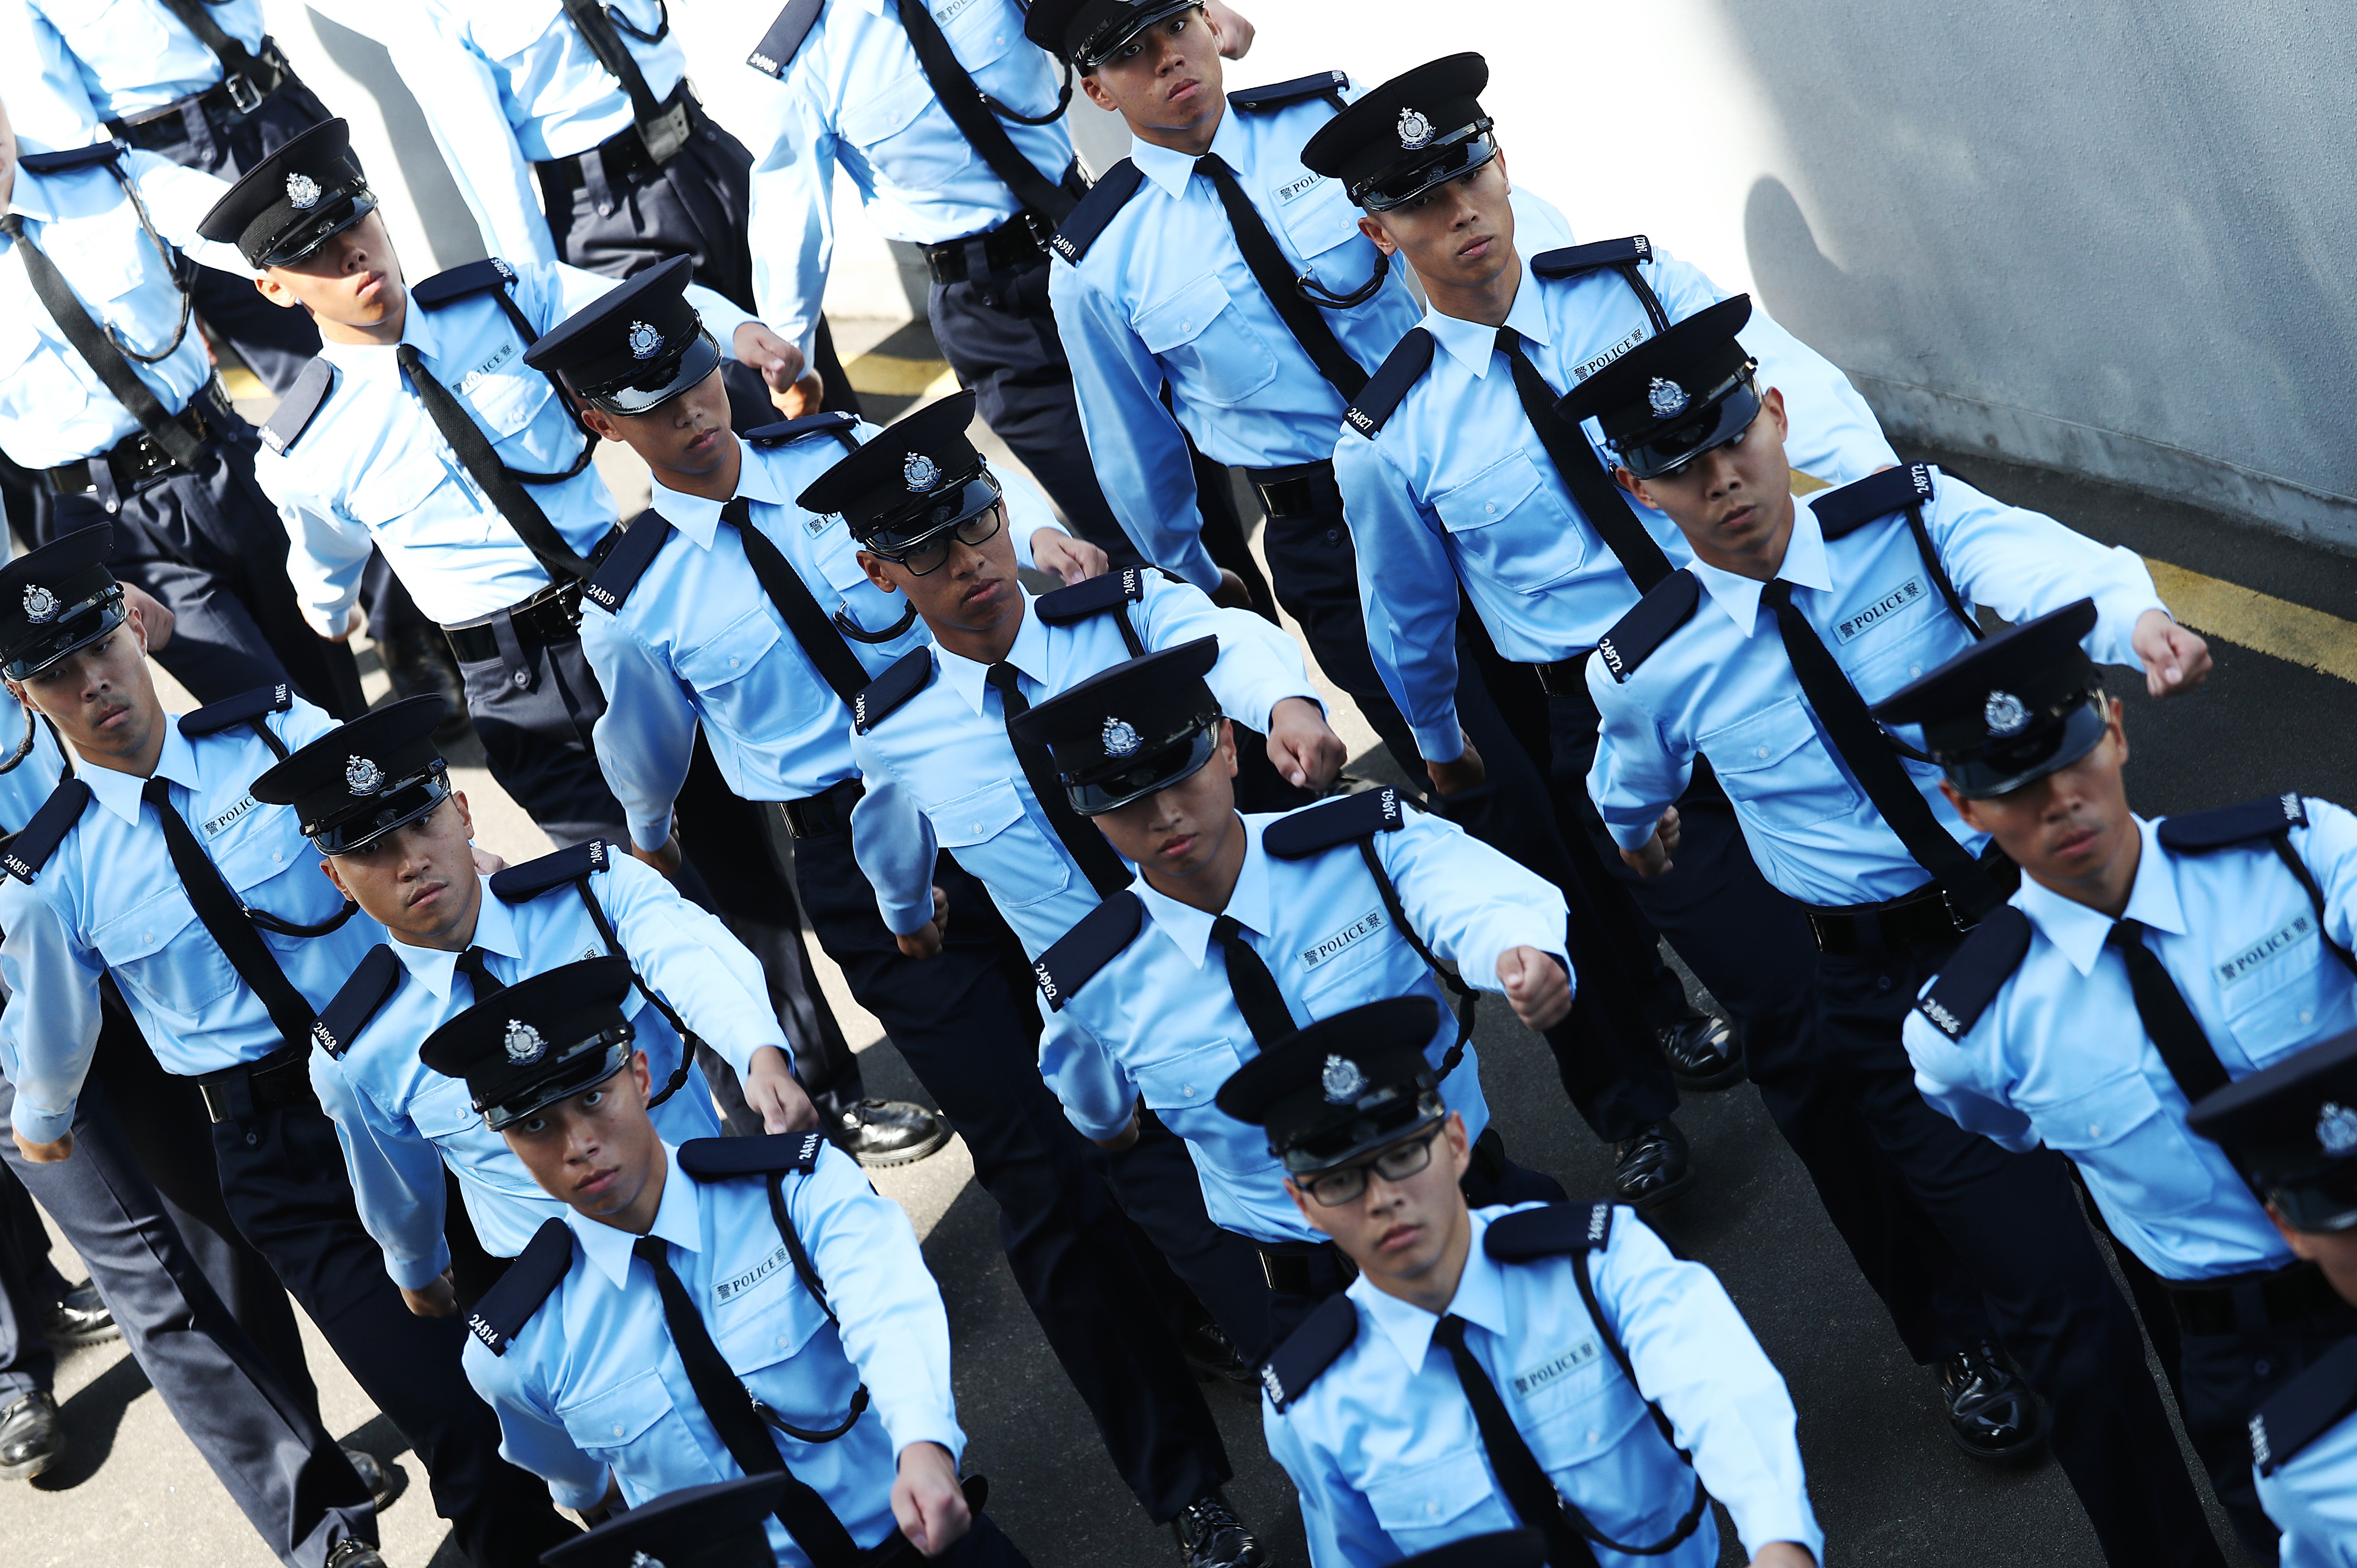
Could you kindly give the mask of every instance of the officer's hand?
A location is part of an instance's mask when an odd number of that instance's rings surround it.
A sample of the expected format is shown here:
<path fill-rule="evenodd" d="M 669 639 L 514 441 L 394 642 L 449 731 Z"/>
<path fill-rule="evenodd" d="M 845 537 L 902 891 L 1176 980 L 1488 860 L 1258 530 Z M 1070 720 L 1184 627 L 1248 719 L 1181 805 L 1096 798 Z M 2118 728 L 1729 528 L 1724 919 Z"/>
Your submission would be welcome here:
<path fill-rule="evenodd" d="M 816 371 L 809 371 L 785 389 L 771 391 L 770 401 L 785 418 L 791 419 L 820 412 L 823 397 L 823 381 Z"/>
<path fill-rule="evenodd" d="M 1570 1009 L 1573 995 L 1568 974 L 1563 964 L 1552 955 L 1526 944 L 1509 949 L 1498 958 L 1497 972 L 1509 1003 L 1518 1018 L 1533 1031 L 1543 1031 L 1563 1021 Z"/>
<path fill-rule="evenodd" d="M 738 327 L 732 339 L 737 360 L 759 372 L 774 395 L 793 387 L 805 372 L 804 356 L 799 348 L 789 342 L 759 322 L 748 322 Z"/>
<path fill-rule="evenodd" d="M 915 932 L 896 935 L 896 941 L 904 955 L 914 959 L 928 960 L 939 955 L 945 939 L 949 909 L 947 895 L 936 886 L 932 890 L 934 904 L 934 918 Z"/>
<path fill-rule="evenodd" d="M 1030 542 L 1035 565 L 1039 571 L 1058 575 L 1068 586 L 1106 571 L 1111 564 L 1105 552 L 1096 545 L 1053 528 L 1042 527 L 1032 534 Z"/>
<path fill-rule="evenodd" d="M 784 1052 L 775 1047 L 762 1047 L 753 1053 L 750 1069 L 742 1085 L 748 1107 L 762 1118 L 765 1133 L 774 1134 L 806 1131 L 819 1125 L 818 1111 L 792 1074 Z"/>
<path fill-rule="evenodd" d="M 1222 0 L 1205 0 L 1205 10 L 1221 36 L 1220 56 L 1228 59 L 1242 59 L 1254 43 L 1255 30 L 1253 23 Z"/>
<path fill-rule="evenodd" d="M 674 832 L 659 849 L 651 851 L 641 849 L 633 842 L 630 851 L 634 857 L 654 868 L 668 879 L 675 881 L 682 868 L 683 852 Z"/>
<path fill-rule="evenodd" d="M 1468 736 L 1459 758 L 1446 762 L 1426 761 L 1426 771 L 1437 790 L 1444 796 L 1454 795 L 1463 790 L 1480 786 L 1486 781 L 1486 765 Z"/>
<path fill-rule="evenodd" d="M 1249 610 L 1254 608 L 1250 588 L 1234 570 L 1222 567 L 1220 586 L 1210 595 L 1215 605 L 1224 607 Z"/>
<path fill-rule="evenodd" d="M 1123 1153 L 1135 1144 L 1141 1133 L 1140 1104 L 1134 1103 L 1131 1116 L 1124 1129 L 1113 1138 L 1092 1140 L 1100 1146 L 1113 1153 Z"/>
<path fill-rule="evenodd" d="M 2205 640 L 2160 610 L 2153 609 L 2141 614 L 2132 633 L 2132 647 L 2144 664 L 2149 695 L 2162 697 L 2191 691 L 2202 683 L 2213 664 Z"/>
<path fill-rule="evenodd" d="M 940 1557 L 971 1529 L 972 1515 L 958 1482 L 955 1465 L 946 1449 L 937 1443 L 919 1441 L 900 1450 L 897 1477 L 890 1492 L 890 1505 L 902 1534 L 927 1558 Z"/>
<path fill-rule="evenodd" d="M 1766 1543 L 1750 1561 L 1749 1568 L 1816 1568 L 1816 1560 L 1807 1549 L 1789 1541 Z"/>
<path fill-rule="evenodd" d="M 74 1136 L 70 1130 L 52 1143 L 37 1143 L 27 1140 L 21 1133 L 13 1134 L 21 1154 L 29 1162 L 35 1164 L 60 1163 L 70 1158 L 74 1149 Z"/>
<path fill-rule="evenodd" d="M 455 1316 L 458 1310 L 452 1273 L 447 1270 L 420 1289 L 401 1288 L 401 1294 L 412 1314 L 422 1317 L 441 1318 Z"/>
<path fill-rule="evenodd" d="M 474 866 L 479 875 L 488 877 L 505 868 L 508 863 L 495 852 L 470 843 L 470 852 Z"/>
<path fill-rule="evenodd" d="M 609 1473 L 608 1487 L 597 1504 L 578 1515 L 585 1528 L 594 1529 L 619 1514 L 627 1511 L 628 1505 L 619 1487 L 618 1477 Z"/>
<path fill-rule="evenodd" d="M 1623 849 L 1620 852 L 1624 861 L 1645 877 L 1659 877 L 1675 868 L 1672 856 L 1681 835 L 1680 819 L 1675 807 L 1664 811 L 1654 834 L 1635 850 Z"/>
<path fill-rule="evenodd" d="M 159 652 L 170 642 L 176 618 L 169 608 L 133 584 L 124 582 L 120 585 L 126 607 L 138 612 L 146 639 L 147 650 L 151 653 Z"/>
<path fill-rule="evenodd" d="M 1273 708 L 1266 753 L 1280 775 L 1297 787 L 1321 791 L 1330 786 L 1348 757 L 1346 746 L 1329 726 L 1319 705 L 1305 697 L 1281 699 Z"/>

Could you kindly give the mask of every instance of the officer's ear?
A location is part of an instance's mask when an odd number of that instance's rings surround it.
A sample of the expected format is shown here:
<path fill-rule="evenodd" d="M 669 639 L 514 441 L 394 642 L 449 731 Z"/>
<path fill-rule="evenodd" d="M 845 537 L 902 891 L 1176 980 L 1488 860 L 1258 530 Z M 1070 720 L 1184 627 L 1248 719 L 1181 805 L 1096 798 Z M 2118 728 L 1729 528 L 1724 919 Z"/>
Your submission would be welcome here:
<path fill-rule="evenodd" d="M 582 397 L 566 379 L 564 383 L 566 393 L 578 411 L 582 422 L 587 428 L 602 439 L 624 446 L 630 444 L 611 415 L 604 409 Z"/>
<path fill-rule="evenodd" d="M 1384 228 L 1379 217 L 1374 213 L 1362 211 L 1358 220 L 1358 227 L 1361 232 L 1373 243 L 1383 255 L 1390 256 L 1397 254 L 1400 247 Z"/>
<path fill-rule="evenodd" d="M 322 873 L 342 897 L 350 902 L 357 902 L 331 858 L 323 857 L 319 864 Z"/>
<path fill-rule="evenodd" d="M 889 576 L 886 570 L 887 563 L 884 558 L 862 548 L 856 554 L 856 559 L 870 583 L 885 593 L 893 594 L 899 592 L 899 585 Z"/>
<path fill-rule="evenodd" d="M 1988 827 L 1981 819 L 1978 810 L 1978 802 L 1963 795 L 1943 777 L 1938 783 L 1942 793 L 1966 825 L 1979 832 L 1989 832 Z"/>
<path fill-rule="evenodd" d="M 29 698 L 23 684 L 16 680 L 7 680 L 4 682 L 9 693 L 21 704 L 29 708 L 34 706 Z"/>
<path fill-rule="evenodd" d="M 281 269 L 273 267 L 253 280 L 257 292 L 273 305 L 282 308 L 295 308 L 302 305 L 301 298 L 280 278 Z"/>

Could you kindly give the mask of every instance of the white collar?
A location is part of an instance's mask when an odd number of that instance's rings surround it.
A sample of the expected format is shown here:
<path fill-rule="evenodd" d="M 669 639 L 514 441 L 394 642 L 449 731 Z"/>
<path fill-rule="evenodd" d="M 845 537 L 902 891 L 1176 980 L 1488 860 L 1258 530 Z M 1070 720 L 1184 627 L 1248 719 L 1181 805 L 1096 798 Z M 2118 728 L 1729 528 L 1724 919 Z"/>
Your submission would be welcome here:
<path fill-rule="evenodd" d="M 1245 854 L 1236 884 L 1225 907 L 1220 911 L 1207 911 L 1173 898 L 1155 889 L 1142 875 L 1132 886 L 1149 917 L 1190 963 L 1200 970 L 1209 962 L 1212 926 L 1221 914 L 1232 917 L 1244 929 L 1265 939 L 1271 936 L 1272 907 L 1265 856 L 1261 844 L 1261 825 L 1238 815 L 1237 827 L 1247 835 Z"/>
<path fill-rule="evenodd" d="M 2115 924 L 2110 915 L 2066 897 L 2025 875 L 2015 902 L 2083 978 L 2091 974 Z M 2172 865 L 2158 837 L 2158 822 L 2134 817 L 2141 840 L 2138 865 L 2123 918 L 2170 935 L 2185 935 L 2188 929 Z"/>
<path fill-rule="evenodd" d="M 146 779 L 131 773 L 86 763 L 78 771 L 102 806 L 129 825 L 138 825 Z M 178 715 L 165 714 L 167 732 L 154 773 L 194 793 L 199 786 L 199 770 L 191 745 L 179 729 Z"/>
<path fill-rule="evenodd" d="M 1800 587 L 1828 592 L 1835 586 L 1827 547 L 1813 509 L 1795 501 L 1793 527 L 1777 576 Z M 1696 557 L 1689 566 L 1711 597 L 1747 639 L 1752 636 L 1757 625 L 1760 596 L 1765 583 L 1714 567 Z"/>
<path fill-rule="evenodd" d="M 666 1144 L 664 1188 L 650 1234 L 691 1253 L 701 1251 L 700 1209 L 695 1182 L 680 1168 L 676 1149 Z M 562 1218 L 576 1235 L 591 1263 L 619 1289 L 626 1289 L 637 1236 L 584 1216 L 568 1207 Z"/>
<path fill-rule="evenodd" d="M 724 503 L 673 490 L 657 480 L 651 483 L 651 507 L 697 546 L 707 551 L 713 547 Z M 777 478 L 759 448 L 738 436 L 740 460 L 737 496 L 762 504 L 783 507 L 791 505 L 790 499 L 781 494 Z"/>
<path fill-rule="evenodd" d="M 1018 589 L 1023 594 L 1023 621 L 1004 660 L 1044 687 L 1051 684 L 1051 650 L 1046 628 L 1037 614 L 1029 591 Z M 992 666 L 952 652 L 937 641 L 933 645 L 943 682 L 954 689 L 978 716 L 986 714 L 987 672 Z"/>
<path fill-rule="evenodd" d="M 522 941 L 510 908 L 491 891 L 490 878 L 478 876 L 481 886 L 481 902 L 473 937 L 468 945 L 522 961 Z M 436 998 L 447 1001 L 452 996 L 456 964 L 460 952 L 408 943 L 395 934 L 390 945 L 410 976 L 422 983 Z"/>
<path fill-rule="evenodd" d="M 1500 1266 L 1487 1257 L 1483 1244 L 1488 1220 L 1477 1212 L 1470 1215 L 1470 1245 L 1460 1281 L 1446 1312 L 1504 1338 L 1509 1328 Z M 1378 1289 L 1362 1273 L 1347 1291 L 1372 1320 L 1385 1340 L 1396 1349 L 1412 1374 L 1424 1365 L 1439 1316 Z"/>
<path fill-rule="evenodd" d="M 1428 307 L 1422 323 L 1451 357 L 1477 379 L 1485 379 L 1491 365 L 1497 361 L 1499 328 L 1442 313 L 1436 307 Z M 1539 282 L 1532 272 L 1527 256 L 1521 259 L 1521 279 L 1504 327 L 1512 328 L 1526 340 L 1544 346 L 1552 346 L 1552 329 L 1546 317 Z"/>
<path fill-rule="evenodd" d="M 1142 173 L 1173 199 L 1184 201 L 1198 161 L 1195 156 L 1132 136 L 1130 158 Z M 1242 182 L 1249 154 L 1237 117 L 1223 102 L 1221 119 L 1209 150 L 1220 156 Z"/>

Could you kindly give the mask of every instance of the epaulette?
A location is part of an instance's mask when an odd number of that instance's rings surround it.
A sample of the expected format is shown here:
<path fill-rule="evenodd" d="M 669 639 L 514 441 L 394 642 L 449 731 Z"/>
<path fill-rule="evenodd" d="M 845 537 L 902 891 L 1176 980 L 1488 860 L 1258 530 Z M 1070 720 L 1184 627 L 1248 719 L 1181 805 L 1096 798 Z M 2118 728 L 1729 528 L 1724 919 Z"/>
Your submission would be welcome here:
<path fill-rule="evenodd" d="M 2026 956 L 2034 929 L 2028 916 L 2017 908 L 2007 905 L 1991 913 L 1966 936 L 1915 1004 L 1915 1010 L 1951 1041 L 1959 1041 L 1968 1034 Z"/>
<path fill-rule="evenodd" d="M 584 584 L 583 596 L 609 613 L 618 613 L 637 584 L 673 532 L 673 525 L 651 508 L 640 513 L 627 529 L 617 530 L 596 571 Z"/>
<path fill-rule="evenodd" d="M 288 711 L 293 696 L 291 686 L 283 682 L 274 686 L 264 686 L 194 710 L 179 717 L 177 725 L 184 737 L 194 738 L 216 733 L 240 724 L 249 724 L 272 713 Z"/>
<path fill-rule="evenodd" d="M 1550 279 L 1562 279 L 1597 269 L 1642 263 L 1654 260 L 1649 237 L 1641 234 L 1552 250 L 1534 256 L 1530 264 L 1534 275 Z"/>
<path fill-rule="evenodd" d="M 857 415 L 839 411 L 823 411 L 764 425 L 744 433 L 744 440 L 756 446 L 766 449 L 791 443 L 820 433 L 833 435 L 855 450 L 859 444 L 852 434 L 859 422 Z"/>
<path fill-rule="evenodd" d="M 2254 1460 L 2262 1475 L 2271 1475 L 2292 1460 L 2307 1445 L 2357 1412 L 2357 1339 L 2345 1339 L 2267 1400 L 2248 1422 Z"/>
<path fill-rule="evenodd" d="M 791 1171 L 808 1175 L 813 1170 L 826 1141 L 823 1132 L 813 1131 L 799 1133 L 699 1138 L 679 1144 L 677 1152 L 681 1168 L 697 1181 L 705 1183 L 744 1176 L 779 1174 Z"/>
<path fill-rule="evenodd" d="M 499 257 L 486 257 L 446 270 L 410 286 L 411 296 L 421 307 L 431 310 L 473 294 L 504 286 L 517 276 L 512 266 Z"/>
<path fill-rule="evenodd" d="M 260 427 L 260 438 L 274 452 L 283 455 L 297 441 L 324 404 L 336 381 L 333 363 L 322 357 L 311 359 L 268 421 Z"/>
<path fill-rule="evenodd" d="M 65 173 L 99 166 L 113 162 L 128 150 L 129 143 L 109 139 L 78 148 L 21 155 L 17 160 L 23 168 L 39 175 Z"/>
<path fill-rule="evenodd" d="M 852 703 L 856 731 L 865 734 L 924 689 L 933 676 L 931 647 L 920 646 L 899 659 L 859 693 Z"/>
<path fill-rule="evenodd" d="M 1034 961 L 1035 978 L 1051 1010 L 1060 1010 L 1062 1004 L 1133 940 L 1142 928 L 1145 906 L 1133 890 L 1121 889 L 1101 902 Z"/>
<path fill-rule="evenodd" d="M 1682 568 L 1663 578 L 1598 641 L 1597 651 L 1617 683 L 1624 682 L 1648 657 L 1690 620 L 1699 601 L 1701 584 L 1692 572 Z"/>
<path fill-rule="evenodd" d="M 570 1271 L 574 1248 L 573 1235 L 563 1220 L 553 1218 L 545 1221 L 505 1273 L 481 1295 L 468 1319 L 468 1330 L 495 1355 L 501 1355 Z"/>
<path fill-rule="evenodd" d="M 1359 1324 L 1357 1305 L 1346 1294 L 1337 1294 L 1324 1300 L 1273 1353 L 1259 1369 L 1263 1388 L 1280 1414 L 1349 1348 L 1357 1337 Z"/>
<path fill-rule="evenodd" d="M 504 867 L 490 878 L 490 891 L 506 903 L 520 903 L 597 872 L 609 869 L 613 857 L 613 847 L 602 839 L 591 839 L 523 863 Z"/>
<path fill-rule="evenodd" d="M 1541 1208 L 1516 1210 L 1491 1221 L 1484 1237 L 1484 1254 L 1498 1262 L 1521 1262 L 1541 1258 L 1603 1251 L 1609 1243 L 1614 1206 L 1607 1200 L 1587 1204 L 1552 1203 Z"/>
<path fill-rule="evenodd" d="M 789 0 L 747 59 L 748 65 L 775 79 L 781 79 L 823 11 L 823 0 Z"/>
<path fill-rule="evenodd" d="M 1052 626 L 1069 626 L 1111 610 L 1126 602 L 1139 602 L 1144 598 L 1146 568 L 1132 566 L 1108 571 L 1039 596 L 1032 607 L 1042 623 Z"/>
<path fill-rule="evenodd" d="M 380 944 L 372 948 L 319 1015 L 313 1037 L 331 1057 L 342 1058 L 398 985 L 404 968 L 388 945 Z"/>
<path fill-rule="evenodd" d="M 1436 340 L 1430 331 L 1419 327 L 1409 329 L 1343 413 L 1347 425 L 1372 440 L 1380 431 L 1406 392 L 1427 371 L 1435 355 Z"/>
<path fill-rule="evenodd" d="M 0 869 L 29 886 L 67 833 L 71 830 L 92 797 L 89 784 L 77 777 L 62 779 L 25 826 L 8 841 L 5 854 L 0 854 Z"/>
<path fill-rule="evenodd" d="M 2265 839 L 2291 828 L 2309 826 L 2303 799 L 2294 791 L 2277 797 L 2165 818 L 2158 828 L 2158 839 L 2164 847 L 2177 853 L 2197 853 Z"/>
<path fill-rule="evenodd" d="M 1338 111 L 1344 106 L 1340 94 L 1350 81 L 1345 71 L 1330 70 L 1273 84 L 1228 93 L 1228 103 L 1237 110 L 1248 113 L 1270 111 L 1311 98 L 1324 96 L 1330 100 Z"/>
<path fill-rule="evenodd" d="M 1866 523 L 1930 501 L 1935 493 L 1930 465 L 1917 464 L 1882 471 L 1818 496 L 1811 503 L 1824 538 L 1830 541 L 1841 538 Z"/>
<path fill-rule="evenodd" d="M 1264 831 L 1263 846 L 1268 854 L 1286 860 L 1301 859 L 1351 841 L 1366 839 L 1377 832 L 1396 831 L 1405 824 L 1405 809 L 1395 788 L 1386 786 L 1335 798 L 1294 811 L 1268 824 Z"/>
<path fill-rule="evenodd" d="M 1049 248 L 1069 263 L 1077 265 L 1118 212 L 1138 191 L 1146 177 L 1131 159 L 1125 157 L 1115 164 L 1089 189 L 1049 242 Z"/>

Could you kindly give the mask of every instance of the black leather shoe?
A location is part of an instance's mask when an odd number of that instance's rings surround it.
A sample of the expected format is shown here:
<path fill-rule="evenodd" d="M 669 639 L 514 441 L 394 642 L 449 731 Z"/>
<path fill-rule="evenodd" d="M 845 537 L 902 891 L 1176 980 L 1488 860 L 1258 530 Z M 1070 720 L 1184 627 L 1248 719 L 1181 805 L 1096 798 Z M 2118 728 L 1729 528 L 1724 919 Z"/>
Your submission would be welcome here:
<path fill-rule="evenodd" d="M 26 1480 L 38 1476 L 50 1467 L 65 1452 L 67 1442 L 53 1396 L 46 1391 L 37 1391 L 24 1395 L 0 1411 L 0 1480 Z"/>
<path fill-rule="evenodd" d="M 2046 1445 L 2050 1414 L 2042 1399 L 2022 1380 L 2009 1361 L 1992 1346 L 1984 1343 L 1943 1359 L 1937 1366 L 1952 1438 L 1965 1454 L 1989 1464 L 2015 1465 L 2035 1457 Z"/>
<path fill-rule="evenodd" d="M 63 1301 L 44 1322 L 43 1330 L 46 1337 L 54 1345 L 63 1348 L 85 1347 L 118 1338 L 120 1330 L 91 1281 L 87 1280 L 70 1290 Z"/>
<path fill-rule="evenodd" d="M 868 1099 L 861 1101 L 842 1113 L 834 1141 L 864 1166 L 884 1167 L 913 1163 L 937 1151 L 950 1139 L 950 1131 L 942 1118 L 910 1102 Z"/>
<path fill-rule="evenodd" d="M 1239 1386 L 1259 1387 L 1256 1370 L 1247 1363 L 1231 1338 L 1216 1323 L 1205 1317 L 1181 1337 L 1181 1346 L 1189 1366 L 1200 1381 L 1222 1380 Z"/>
<path fill-rule="evenodd" d="M 1693 1183 L 1688 1145 L 1683 1133 L 1666 1119 L 1642 1129 L 1638 1134 L 1616 1143 L 1613 1188 L 1618 1198 L 1645 1210 L 1685 1192 Z"/>
<path fill-rule="evenodd" d="M 405 1477 L 398 1466 L 382 1465 L 369 1452 L 345 1447 L 344 1455 L 371 1494 L 373 1506 L 380 1513 L 388 1508 L 403 1490 Z"/>
<path fill-rule="evenodd" d="M 1221 1493 L 1216 1490 L 1185 1508 L 1172 1523 L 1186 1568 L 1264 1568 L 1270 1560 L 1258 1541 L 1238 1521 Z"/>
<path fill-rule="evenodd" d="M 1696 1091 L 1721 1090 L 1743 1080 L 1745 1069 L 1740 1045 L 1732 1027 L 1724 1020 L 1709 1014 L 1696 1014 L 1656 1032 L 1660 1048 L 1679 1087 Z"/>
<path fill-rule="evenodd" d="M 447 638 L 432 625 L 416 625 L 397 629 L 376 650 L 396 695 L 403 697 L 433 694 L 444 696 L 449 709 L 434 736 L 439 744 L 447 746 L 463 738 L 468 726 L 468 711 L 462 681 Z"/>
<path fill-rule="evenodd" d="M 331 1547 L 326 1559 L 324 1568 L 386 1568 L 385 1562 L 376 1548 L 356 1538 L 347 1537 Z"/>

